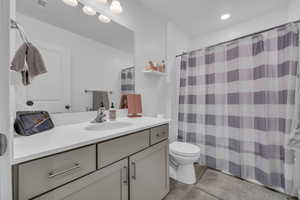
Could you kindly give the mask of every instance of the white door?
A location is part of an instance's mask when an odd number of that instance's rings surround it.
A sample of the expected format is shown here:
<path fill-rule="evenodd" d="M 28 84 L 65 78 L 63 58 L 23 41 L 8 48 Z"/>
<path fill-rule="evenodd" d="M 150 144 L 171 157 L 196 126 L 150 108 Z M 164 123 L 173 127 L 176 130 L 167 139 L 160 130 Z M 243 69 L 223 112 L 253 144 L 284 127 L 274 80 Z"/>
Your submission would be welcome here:
<path fill-rule="evenodd" d="M 10 158 L 12 154 L 11 150 L 12 138 L 9 129 L 10 124 L 9 103 L 9 53 L 9 43 L 10 39 L 9 34 L 10 29 L 9 27 L 10 9 L 10 5 L 11 1 L 3 0 L 0 3 L 0 132 L 3 138 L 6 137 L 8 146 L 7 150 L 4 154 L 0 155 L 0 200 L 12 200 L 11 185 L 11 181 Z M 0 145 L 0 149 L 3 149 L 4 145 L 3 139 Z"/>
<path fill-rule="evenodd" d="M 33 106 L 29 108 L 32 110 L 46 110 L 52 113 L 57 112 L 71 112 L 71 92 L 70 85 L 71 83 L 70 52 L 66 49 L 62 47 L 51 44 L 48 44 L 44 42 L 34 42 L 34 45 L 38 48 L 41 53 L 48 71 L 47 73 L 37 76 L 27 88 L 26 95 L 27 101 L 33 101 Z"/>

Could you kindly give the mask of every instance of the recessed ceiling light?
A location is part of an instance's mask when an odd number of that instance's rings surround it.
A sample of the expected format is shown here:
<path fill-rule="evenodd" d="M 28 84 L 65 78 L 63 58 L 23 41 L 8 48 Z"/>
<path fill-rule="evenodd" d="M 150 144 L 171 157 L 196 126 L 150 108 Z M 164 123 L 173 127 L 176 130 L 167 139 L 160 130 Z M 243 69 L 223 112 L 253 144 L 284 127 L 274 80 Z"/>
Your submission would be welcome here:
<path fill-rule="evenodd" d="M 226 20 L 230 18 L 231 18 L 231 14 L 229 13 L 225 13 L 227 14 L 223 14 L 221 17 L 221 20 Z"/>

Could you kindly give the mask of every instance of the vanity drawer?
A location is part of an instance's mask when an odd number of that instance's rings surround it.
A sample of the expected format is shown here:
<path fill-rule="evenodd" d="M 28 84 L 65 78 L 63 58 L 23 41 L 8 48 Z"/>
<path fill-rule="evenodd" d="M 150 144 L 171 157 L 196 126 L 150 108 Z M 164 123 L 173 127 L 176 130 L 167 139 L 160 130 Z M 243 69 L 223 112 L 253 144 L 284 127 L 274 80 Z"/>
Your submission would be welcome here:
<path fill-rule="evenodd" d="M 169 126 L 167 125 L 161 125 L 163 126 L 159 126 L 151 129 L 151 135 L 150 137 L 151 145 L 155 144 L 159 142 L 168 138 L 169 134 Z"/>
<path fill-rule="evenodd" d="M 146 148 L 149 147 L 149 138 L 150 130 L 147 130 L 140 132 L 126 136 L 115 139 L 105 142 L 98 144 L 98 168 L 102 168 L 106 166 L 130 155 Z"/>
<path fill-rule="evenodd" d="M 17 171 L 19 180 L 18 185 L 18 193 L 19 200 L 27 200 L 35 196 L 48 191 L 52 189 L 68 182 L 82 176 L 92 172 L 96 170 L 96 145 L 90 146 L 67 152 L 44 158 L 33 161 L 19 165 Z"/>

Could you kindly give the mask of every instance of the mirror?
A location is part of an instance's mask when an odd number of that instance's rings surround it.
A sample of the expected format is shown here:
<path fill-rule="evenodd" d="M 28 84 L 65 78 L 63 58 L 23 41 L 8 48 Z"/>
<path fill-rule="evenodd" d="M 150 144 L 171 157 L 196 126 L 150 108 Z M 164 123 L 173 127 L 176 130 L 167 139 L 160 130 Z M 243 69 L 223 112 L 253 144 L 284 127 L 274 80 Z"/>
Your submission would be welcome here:
<path fill-rule="evenodd" d="M 114 102 L 115 108 L 119 108 L 122 94 L 134 93 L 135 84 L 134 73 L 134 32 L 123 26 L 112 21 L 108 23 L 104 23 L 99 20 L 97 15 L 93 16 L 88 16 L 82 12 L 82 5 L 75 7 L 68 6 L 61 0 L 42 1 L 32 0 L 16 0 L 17 7 L 16 20 L 23 28 L 28 38 L 29 42 L 36 47 L 41 54 L 48 72 L 38 76 L 31 80 L 31 84 L 27 86 L 22 85 L 21 77 L 20 73 L 14 74 L 18 81 L 16 89 L 16 99 L 17 110 L 46 110 L 51 113 L 64 112 L 81 112 L 85 111 L 96 110 L 100 101 L 104 101 L 108 98 L 107 106 Z M 23 42 L 20 37 L 16 33 L 16 50 L 21 46 Z M 95 97 L 99 102 L 95 105 Z"/>

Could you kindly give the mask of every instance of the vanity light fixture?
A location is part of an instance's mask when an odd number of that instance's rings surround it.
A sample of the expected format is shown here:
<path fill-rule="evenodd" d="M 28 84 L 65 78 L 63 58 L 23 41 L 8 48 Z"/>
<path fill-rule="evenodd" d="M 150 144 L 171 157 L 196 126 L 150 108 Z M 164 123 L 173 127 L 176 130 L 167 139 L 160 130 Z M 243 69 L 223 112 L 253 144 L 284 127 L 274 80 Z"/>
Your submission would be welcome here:
<path fill-rule="evenodd" d="M 97 12 L 96 10 L 89 6 L 85 5 L 78 0 L 62 0 L 64 3 L 70 6 L 74 7 L 80 5 L 80 9 L 82 6 L 82 10 L 86 15 L 93 16 L 97 14 L 99 14 L 98 19 L 103 23 L 107 23 L 111 22 L 111 19 L 108 17 Z M 119 1 L 115 0 L 113 0 L 111 5 L 112 11 L 113 13 L 113 10 L 115 14 L 118 14 L 122 12 L 123 10 Z M 99 3 L 107 4 L 108 0 L 95 0 Z M 39 0 L 42 1 L 48 1 L 46 0 Z"/>
<path fill-rule="evenodd" d="M 123 12 L 123 9 L 121 5 L 120 1 L 116 0 L 113 0 L 110 6 L 110 9 L 113 14 L 119 14 Z"/>
<path fill-rule="evenodd" d="M 78 1 L 76 0 L 62 0 L 64 3 L 70 6 L 75 7 L 78 5 Z"/>
<path fill-rule="evenodd" d="M 223 14 L 221 17 L 221 20 L 225 21 L 223 20 L 229 20 L 227 19 L 231 18 L 231 14 L 229 13 L 225 13 L 227 14 Z"/>
<path fill-rule="evenodd" d="M 92 16 L 96 15 L 96 11 L 92 8 L 89 6 L 84 6 L 82 9 L 85 14 L 91 16 Z"/>
<path fill-rule="evenodd" d="M 100 14 L 98 17 L 99 20 L 103 23 L 108 23 L 112 20 L 111 19 L 104 15 Z"/>

